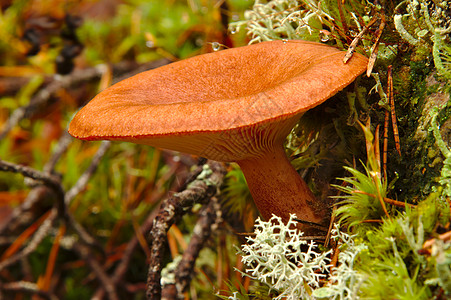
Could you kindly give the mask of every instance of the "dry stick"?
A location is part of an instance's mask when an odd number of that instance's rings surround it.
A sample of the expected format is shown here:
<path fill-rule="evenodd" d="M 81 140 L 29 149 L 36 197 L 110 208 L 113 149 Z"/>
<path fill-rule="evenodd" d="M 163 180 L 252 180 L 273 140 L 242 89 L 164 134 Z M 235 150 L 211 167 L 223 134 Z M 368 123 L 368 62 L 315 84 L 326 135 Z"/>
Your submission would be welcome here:
<path fill-rule="evenodd" d="M 348 31 L 348 27 L 344 15 L 342 7 L 342 0 L 337 0 L 337 4 L 339 12 L 340 18 L 341 23 L 342 23 L 343 30 L 346 34 Z"/>
<path fill-rule="evenodd" d="M 57 200 L 57 208 L 53 208 L 49 215 L 36 232 L 28 245 L 20 252 L 1 262 L 0 263 L 0 270 L 19 261 L 33 252 L 48 234 L 58 216 L 63 217 L 65 213 L 64 200 L 64 192 L 59 179 L 52 175 L 47 173 L 41 172 L 32 168 L 7 162 L 0 160 L 0 171 L 19 173 L 26 177 L 41 181 L 55 192 Z"/>
<path fill-rule="evenodd" d="M 104 65 L 100 65 L 95 67 L 75 71 L 69 75 L 65 76 L 55 76 L 55 80 L 42 89 L 32 98 L 27 106 L 20 107 L 14 111 L 0 132 L 0 140 L 4 138 L 21 120 L 37 111 L 39 107 L 47 104 L 52 100 L 51 96 L 61 89 L 69 88 L 81 83 L 90 81 L 98 78 L 105 72 L 106 66 Z M 113 66 L 113 72 L 123 74 L 136 69 L 137 65 L 131 62 L 121 62 Z M 169 63 L 167 59 L 163 59 L 143 65 L 145 68 L 150 69 L 158 67 Z"/>
<path fill-rule="evenodd" d="M 58 300 L 58 298 L 54 295 L 46 291 L 41 290 L 36 283 L 25 281 L 18 281 L 14 282 L 6 283 L 4 284 L 0 283 L 0 290 L 16 292 L 24 292 L 37 295 L 50 300 Z"/>
<path fill-rule="evenodd" d="M 218 226 L 221 220 L 221 208 L 218 200 L 216 197 L 212 197 L 208 205 L 204 207 L 200 213 L 200 217 L 195 227 L 194 227 L 192 236 L 187 249 L 183 252 L 182 258 L 175 271 L 176 287 L 179 297 L 183 298 L 183 292 L 185 292 L 189 286 L 193 274 L 195 262 L 199 254 L 200 250 L 204 247 L 206 242 L 210 237 L 212 233 Z"/>
<path fill-rule="evenodd" d="M 0 229 L 0 235 L 6 230 L 14 231 L 14 226 L 18 226 L 17 222 L 23 222 L 23 215 L 29 210 L 38 202 L 50 192 L 52 191 L 44 185 L 39 185 L 41 186 L 34 187 L 27 196 L 24 202 L 19 206 L 13 210 L 8 219 Z M 53 174 L 55 166 L 58 161 L 64 153 L 70 144 L 73 139 L 66 131 L 60 138 L 55 148 L 54 152 L 47 163 L 44 165 L 43 170 L 44 173 Z"/>
<path fill-rule="evenodd" d="M 377 57 L 378 49 L 383 30 L 385 26 L 385 17 L 382 13 L 381 18 L 381 22 L 377 31 L 376 32 L 376 39 L 371 49 L 370 54 L 371 52 L 370 57 L 368 61 L 367 72 L 367 77 L 370 77 Z"/>
<path fill-rule="evenodd" d="M 101 160 L 111 145 L 111 142 L 107 141 L 102 141 L 101 145 L 93 157 L 90 165 L 89 166 L 80 177 L 76 183 L 71 189 L 66 192 L 65 199 L 65 205 L 69 205 L 72 199 L 82 191 L 86 186 L 89 180 L 97 169 L 98 166 Z"/>
<path fill-rule="evenodd" d="M 17 228 L 24 224 L 30 223 L 35 216 L 27 214 L 40 200 L 44 198 L 48 198 L 53 196 L 52 190 L 44 185 L 39 185 L 41 186 L 34 187 L 28 194 L 26 198 L 22 204 L 14 209 L 8 217 L 8 219 L 3 221 L 3 225 L 0 228 L 0 235 L 4 238 L 10 236 L 9 232 L 16 232 Z"/>
<path fill-rule="evenodd" d="M 152 242 L 151 249 L 151 253 L 149 269 L 147 281 L 147 291 L 146 293 L 147 299 L 161 299 L 161 287 L 160 283 L 163 260 L 165 254 L 165 247 L 167 240 L 167 233 L 170 227 L 183 215 L 187 208 L 191 207 L 195 204 L 204 202 L 216 194 L 218 189 L 222 183 L 225 174 L 225 170 L 221 163 L 210 161 L 207 165 L 213 173 L 209 174 L 203 172 L 188 186 L 186 190 L 171 196 L 163 201 L 158 215 L 155 219 L 150 236 Z"/>
<path fill-rule="evenodd" d="M 107 141 L 103 141 L 101 145 L 93 157 L 91 162 L 89 166 L 79 178 L 75 184 L 71 189 L 66 192 L 64 200 L 66 206 L 68 207 L 72 199 L 82 191 L 86 186 L 89 180 L 95 172 L 101 160 L 111 145 L 111 142 Z M 68 225 L 77 232 L 82 241 L 89 245 L 98 249 L 103 253 L 103 248 L 100 243 L 85 230 L 83 226 L 78 223 L 72 215 L 68 209 L 66 213 Z"/>
<path fill-rule="evenodd" d="M 358 43 L 362 38 L 364 34 L 367 30 L 370 27 L 376 22 L 377 18 L 375 17 L 373 17 L 367 25 L 363 27 L 363 28 L 359 33 L 353 40 L 350 45 L 343 59 L 343 63 L 347 63 L 354 53 Z"/>
<path fill-rule="evenodd" d="M 19 173 L 26 177 L 31 178 L 35 180 L 41 181 L 45 184 L 51 187 L 60 195 L 64 195 L 64 191 L 61 186 L 59 179 L 52 175 L 47 173 L 42 172 L 27 166 L 12 163 L 0 160 L 0 171 L 8 172 Z"/>
<path fill-rule="evenodd" d="M 31 76 L 29 77 L 0 77 L 0 94 L 1 94 L 5 96 L 14 96 L 18 91 L 29 83 L 32 77 Z M 51 80 L 52 76 L 48 75 L 44 75 L 44 83 L 42 84 L 48 84 Z"/>
<path fill-rule="evenodd" d="M 54 151 L 52 155 L 48 161 L 46 163 L 43 168 L 43 171 L 47 173 L 53 173 L 56 165 L 60 159 L 61 157 L 66 151 L 68 147 L 71 143 L 73 139 L 67 131 L 64 131 L 64 132 L 59 139 Z"/>
<path fill-rule="evenodd" d="M 11 163 L 0 160 L 0 171 L 19 173 L 26 177 L 31 178 L 35 180 L 42 181 L 45 185 L 49 187 L 55 192 L 56 196 L 57 205 L 58 213 L 60 217 L 64 218 L 65 212 L 65 206 L 63 201 L 65 192 L 60 182 L 59 178 L 53 175 L 39 171 L 29 167 L 21 165 Z"/>

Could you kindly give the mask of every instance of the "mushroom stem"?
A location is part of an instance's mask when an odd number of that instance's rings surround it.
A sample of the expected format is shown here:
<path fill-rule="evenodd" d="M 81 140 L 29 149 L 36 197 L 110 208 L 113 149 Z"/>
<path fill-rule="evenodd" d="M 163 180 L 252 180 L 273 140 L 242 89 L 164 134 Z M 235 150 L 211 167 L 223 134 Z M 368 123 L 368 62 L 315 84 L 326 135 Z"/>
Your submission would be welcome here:
<path fill-rule="evenodd" d="M 275 148 L 256 158 L 239 161 L 238 163 L 243 172 L 257 208 L 265 219 L 269 220 L 274 214 L 280 217 L 285 221 L 289 220 L 290 213 L 295 213 L 298 218 L 304 221 L 308 221 L 318 223 L 322 223 L 326 212 L 317 207 L 318 203 L 315 197 L 305 182 L 290 163 L 282 146 L 275 146 Z"/>

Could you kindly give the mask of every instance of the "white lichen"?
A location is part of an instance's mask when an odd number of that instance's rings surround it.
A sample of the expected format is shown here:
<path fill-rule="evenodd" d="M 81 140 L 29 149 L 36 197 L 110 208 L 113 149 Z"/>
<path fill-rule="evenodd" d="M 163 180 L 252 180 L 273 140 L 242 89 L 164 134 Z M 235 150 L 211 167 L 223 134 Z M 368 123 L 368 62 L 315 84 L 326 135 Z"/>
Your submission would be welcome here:
<path fill-rule="evenodd" d="M 327 257 L 332 251 L 321 252 L 318 248 L 315 242 L 302 239 L 303 233 L 299 231 L 296 227 L 295 215 L 291 215 L 287 224 L 285 225 L 280 217 L 274 216 L 266 223 L 258 218 L 255 225 L 255 235 L 247 238 L 248 244 L 243 245 L 240 253 L 242 257 L 242 261 L 247 267 L 243 275 L 260 281 L 280 293 L 275 299 L 280 299 L 284 298 L 289 299 L 310 298 L 311 290 L 319 288 L 319 281 L 326 277 L 325 273 L 328 272 L 330 259 Z"/>
<path fill-rule="evenodd" d="M 251 38 L 249 44 L 266 41 L 281 39 L 298 39 L 302 36 L 306 36 L 314 34 L 319 35 L 318 26 L 322 23 L 332 22 L 335 19 L 328 13 L 322 9 L 320 1 L 314 0 L 305 0 L 301 1 L 291 0 L 278 0 L 266 1 L 256 0 L 252 9 L 245 12 L 244 16 L 246 20 L 231 23 L 229 26 L 230 33 L 237 33 L 241 27 L 245 27 Z"/>
<path fill-rule="evenodd" d="M 320 298 L 337 299 L 346 300 L 357 299 L 360 286 L 365 279 L 365 275 L 361 274 L 354 269 L 354 264 L 359 253 L 368 248 L 363 244 L 356 245 L 354 241 L 354 236 L 340 231 L 338 225 L 334 223 L 334 228 L 332 231 L 332 237 L 338 244 L 341 249 L 338 258 L 338 266 L 331 268 L 331 273 L 329 277 L 328 284 L 324 287 L 313 291 L 313 296 Z"/>
<path fill-rule="evenodd" d="M 180 256 L 175 257 L 172 262 L 168 263 L 165 268 L 162 269 L 160 282 L 162 287 L 166 285 L 174 284 L 176 283 L 175 278 L 175 273 L 174 273 L 178 265 L 182 258 L 181 254 Z"/>
<path fill-rule="evenodd" d="M 244 275 L 268 285 L 271 290 L 277 290 L 278 296 L 274 299 L 310 299 L 325 298 L 334 299 L 356 299 L 361 283 L 365 280 L 365 275 L 361 274 L 354 269 L 355 262 L 360 252 L 366 248 L 365 244 L 356 245 L 353 236 L 340 231 L 337 223 L 332 231 L 332 237 L 337 243 L 340 250 L 337 267 L 331 267 L 329 256 L 333 250 L 321 252 L 316 244 L 303 238 L 303 233 L 296 229 L 295 215 L 291 215 L 287 224 L 283 224 L 281 218 L 274 216 L 267 222 L 257 219 L 254 232 L 255 236 L 247 237 L 248 244 L 244 245 L 239 252 L 246 267 Z M 320 280 L 327 280 L 327 284 L 320 288 Z"/>

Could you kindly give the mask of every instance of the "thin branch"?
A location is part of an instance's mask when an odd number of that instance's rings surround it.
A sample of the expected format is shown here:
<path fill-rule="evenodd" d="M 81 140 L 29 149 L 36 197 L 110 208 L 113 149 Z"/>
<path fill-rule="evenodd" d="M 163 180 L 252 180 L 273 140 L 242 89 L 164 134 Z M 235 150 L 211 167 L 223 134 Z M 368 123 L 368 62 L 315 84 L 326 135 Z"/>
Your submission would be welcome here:
<path fill-rule="evenodd" d="M 175 194 L 163 201 L 158 216 L 155 218 L 152 230 L 150 234 L 150 238 L 152 242 L 151 249 L 151 253 L 149 269 L 147 281 L 147 299 L 160 299 L 161 295 L 160 274 L 163 267 L 163 260 L 166 254 L 165 247 L 167 240 L 167 233 L 170 227 L 183 216 L 187 209 L 198 203 L 203 203 L 208 200 L 216 194 L 218 189 L 222 183 L 225 173 L 225 169 L 222 164 L 210 160 L 205 166 L 204 172 L 200 173 L 196 180 L 190 183 L 185 191 Z"/>
<path fill-rule="evenodd" d="M 15 281 L 17 282 L 3 283 L 5 284 L 0 283 L 0 290 L 18 292 L 25 292 L 30 294 L 34 294 L 50 300 L 58 300 L 58 298 L 54 295 L 53 294 L 46 291 L 40 289 L 36 283 L 24 281 Z"/>
<path fill-rule="evenodd" d="M 41 186 L 34 187 L 28 194 L 26 198 L 22 204 L 14 209 L 11 214 L 7 217 L 8 219 L 3 221 L 3 223 L 0 227 L 0 236 L 6 237 L 10 235 L 9 232 L 15 232 L 21 225 L 30 223 L 35 217 L 33 213 L 29 213 L 37 204 L 41 199 L 52 197 L 52 190 L 48 187 L 43 185 L 39 185 Z"/>
<path fill-rule="evenodd" d="M 64 196 L 65 192 L 60 182 L 59 178 L 51 174 L 42 172 L 26 166 L 11 163 L 0 160 L 0 171 L 19 173 L 26 177 L 31 178 L 35 180 L 41 181 L 55 192 L 56 196 L 56 202 L 59 216 L 63 218 L 65 213 Z"/>
<path fill-rule="evenodd" d="M 104 155 L 111 146 L 111 142 L 107 141 L 103 141 L 100 146 L 96 153 L 93 157 L 90 164 L 72 188 L 66 192 L 64 201 L 67 208 L 68 207 L 72 199 L 82 191 L 86 186 L 89 180 L 95 172 Z M 77 232 L 82 241 L 91 246 L 95 247 L 103 253 L 104 250 L 100 243 L 85 230 L 84 227 L 80 225 L 68 210 L 66 214 L 68 225 Z"/>
<path fill-rule="evenodd" d="M 44 172 L 52 174 L 54 171 L 55 167 L 57 163 L 61 157 L 66 151 L 68 147 L 73 140 L 73 139 L 67 131 L 64 131 L 64 132 L 59 139 L 54 151 L 53 152 L 50 158 L 44 166 L 43 169 Z"/>
<path fill-rule="evenodd" d="M 112 142 L 106 141 L 102 141 L 101 145 L 96 153 L 93 157 L 90 165 L 80 177 L 74 186 L 70 190 L 66 192 L 65 199 L 64 201 L 66 205 L 69 205 L 72 199 L 83 190 L 86 186 L 89 180 L 97 169 L 98 165 L 108 149 L 110 148 Z"/>
<path fill-rule="evenodd" d="M 0 171 L 8 172 L 19 173 L 26 177 L 31 178 L 35 180 L 41 181 L 45 184 L 51 187 L 60 194 L 64 196 L 64 192 L 61 187 L 60 180 L 53 175 L 39 171 L 35 169 L 22 165 L 15 164 L 1 160 L 0 161 Z"/>
<path fill-rule="evenodd" d="M 0 227 L 0 236 L 8 229 L 12 232 L 14 228 L 22 224 L 26 223 L 28 218 L 24 218 L 25 213 L 31 209 L 42 199 L 49 196 L 49 193 L 51 193 L 51 189 L 44 185 L 40 185 L 33 188 L 27 196 L 24 202 L 20 206 L 16 207 L 8 217 L 8 221 L 4 221 L 3 226 Z M 42 171 L 47 174 L 54 174 L 54 169 L 57 163 L 61 157 L 65 152 L 73 139 L 68 133 L 69 132 L 64 132 L 60 138 L 57 143 L 54 151 L 50 158 L 44 166 Z"/>

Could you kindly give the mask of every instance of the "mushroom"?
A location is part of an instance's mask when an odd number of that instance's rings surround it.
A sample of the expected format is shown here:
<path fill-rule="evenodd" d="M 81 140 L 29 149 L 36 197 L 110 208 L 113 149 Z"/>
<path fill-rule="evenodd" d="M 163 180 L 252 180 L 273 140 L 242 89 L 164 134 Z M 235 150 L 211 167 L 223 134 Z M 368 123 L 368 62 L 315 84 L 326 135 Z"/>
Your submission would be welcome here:
<path fill-rule="evenodd" d="M 323 209 L 318 210 L 315 205 L 316 199 L 304 181 L 290 163 L 284 151 L 283 142 L 303 113 L 325 101 L 349 84 L 366 69 L 367 58 L 356 53 L 348 63 L 343 63 L 344 52 L 323 44 L 298 40 L 288 41 L 284 40 L 267 42 L 200 55 L 135 75 L 112 86 L 100 93 L 76 114 L 69 126 L 69 134 L 83 140 L 102 140 L 125 141 L 188 153 L 223 162 L 235 162 L 241 167 L 256 205 L 263 217 L 268 220 L 274 213 L 287 221 L 291 212 L 303 220 L 320 224 L 326 213 Z"/>

